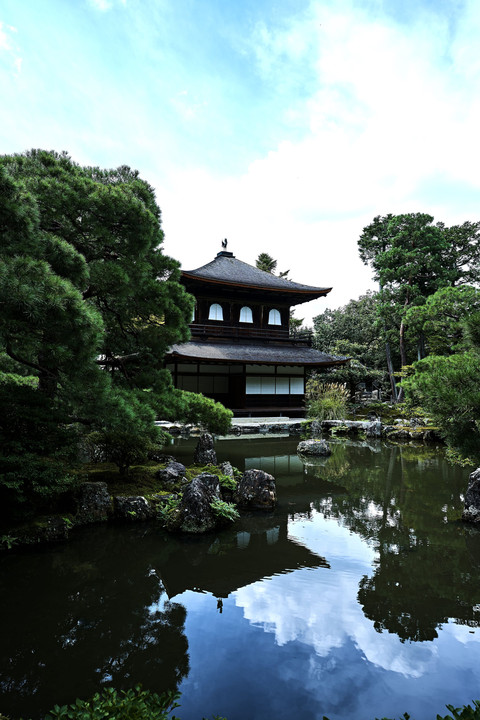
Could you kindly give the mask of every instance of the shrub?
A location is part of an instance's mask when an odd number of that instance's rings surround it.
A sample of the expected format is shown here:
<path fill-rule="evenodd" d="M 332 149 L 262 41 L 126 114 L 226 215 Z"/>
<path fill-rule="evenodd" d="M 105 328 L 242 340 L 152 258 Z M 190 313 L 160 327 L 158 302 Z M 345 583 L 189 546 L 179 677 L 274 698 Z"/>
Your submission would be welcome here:
<path fill-rule="evenodd" d="M 220 434 L 226 434 L 230 428 L 233 415 L 232 411 L 224 407 L 222 404 L 200 394 L 186 391 L 177 391 L 181 396 L 182 408 L 179 412 L 179 418 L 184 422 L 197 424 L 209 432 Z"/>
<path fill-rule="evenodd" d="M 176 702 L 181 695 L 177 692 L 169 692 L 159 695 L 137 686 L 136 688 L 118 692 L 112 688 L 105 688 L 101 693 L 97 693 L 89 700 L 76 700 L 75 704 L 61 707 L 57 705 L 46 715 L 45 720 L 102 720 L 111 718 L 113 720 L 169 720 L 176 720 L 174 716 L 170 716 L 170 712 L 180 705 Z"/>
<path fill-rule="evenodd" d="M 92 459 L 105 460 L 116 463 L 122 476 L 128 475 L 129 468 L 133 465 L 143 463 L 153 455 L 159 452 L 165 437 L 161 435 L 158 442 L 154 442 L 148 437 L 126 431 L 116 430 L 104 430 L 90 433 L 86 439 L 86 446 Z"/>
<path fill-rule="evenodd" d="M 344 419 L 347 412 L 347 403 L 349 398 L 349 394 L 345 385 L 337 383 L 326 383 L 321 380 L 319 376 L 314 375 L 307 381 L 306 390 L 306 405 L 308 417 L 320 420 L 333 420 Z"/>

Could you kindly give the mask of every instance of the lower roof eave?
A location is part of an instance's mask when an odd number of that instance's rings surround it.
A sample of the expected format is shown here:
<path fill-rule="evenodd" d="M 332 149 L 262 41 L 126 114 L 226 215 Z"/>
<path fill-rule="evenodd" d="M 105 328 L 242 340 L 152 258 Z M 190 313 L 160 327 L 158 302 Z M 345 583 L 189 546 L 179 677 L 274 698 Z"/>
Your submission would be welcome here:
<path fill-rule="evenodd" d="M 307 368 L 316 368 L 343 365 L 349 362 L 350 358 L 344 357 L 331 356 L 313 348 L 287 348 L 283 346 L 275 346 L 269 345 L 263 346 L 241 345 L 237 344 L 233 345 L 206 343 L 198 343 L 188 342 L 182 344 L 174 345 L 166 355 L 166 361 L 204 362 L 211 364 L 237 364 L 283 366 L 301 366 Z"/>
<path fill-rule="evenodd" d="M 228 360 L 201 358 L 197 358 L 190 356 L 185 356 L 176 353 L 172 354 L 167 354 L 166 359 L 167 362 L 172 359 L 176 360 L 194 362 L 201 362 L 211 364 L 219 364 L 223 365 L 227 364 L 256 365 L 269 365 L 276 366 L 276 365 L 297 367 L 300 366 L 308 368 L 323 367 L 328 367 L 336 365 L 343 365 L 348 363 L 351 359 L 341 360 L 335 360 L 318 362 L 290 361 L 283 361 L 261 360 L 254 361 L 250 360 Z"/>

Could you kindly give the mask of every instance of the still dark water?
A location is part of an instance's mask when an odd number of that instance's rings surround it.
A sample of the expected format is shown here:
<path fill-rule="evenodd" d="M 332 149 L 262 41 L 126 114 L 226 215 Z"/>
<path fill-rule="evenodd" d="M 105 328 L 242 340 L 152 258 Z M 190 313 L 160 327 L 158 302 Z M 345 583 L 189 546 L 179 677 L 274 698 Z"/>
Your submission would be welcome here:
<path fill-rule="evenodd" d="M 459 705 L 480 697 L 480 533 L 458 523 L 468 471 L 449 467 L 436 449 L 338 442 L 331 457 L 304 467 L 295 452 L 297 440 L 279 438 L 264 440 L 246 439 L 217 442 L 219 460 L 229 459 L 240 468 L 261 467 L 277 477 L 279 504 L 274 514 L 245 517 L 218 535 L 182 539 L 165 535 L 154 526 L 84 527 L 69 543 L 34 551 L 3 554 L 0 558 L 0 711 L 12 717 L 37 717 L 55 705 L 90 696 L 103 684 L 123 688 L 138 684 L 156 691 L 177 687 L 182 691 L 181 707 L 175 712 L 184 720 L 199 720 L 217 713 L 231 720 L 314 719 L 327 715 L 333 720 L 367 720 L 409 712 L 415 720 L 430 720 L 449 703 Z M 183 441 L 172 450 L 180 460 L 192 461 L 194 441 Z"/>

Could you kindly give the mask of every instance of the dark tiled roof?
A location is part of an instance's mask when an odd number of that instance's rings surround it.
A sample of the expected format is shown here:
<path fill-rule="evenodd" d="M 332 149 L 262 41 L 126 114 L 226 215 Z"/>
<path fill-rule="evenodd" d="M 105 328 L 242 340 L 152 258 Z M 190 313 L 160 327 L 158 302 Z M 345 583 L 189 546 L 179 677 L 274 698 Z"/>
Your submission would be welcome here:
<path fill-rule="evenodd" d="M 332 356 L 310 347 L 267 344 L 261 345 L 252 344 L 188 342 L 187 343 L 172 345 L 167 356 L 181 357 L 189 360 L 225 362 L 259 363 L 264 364 L 284 364 L 314 366 L 342 364 L 346 363 L 348 358 Z"/>
<path fill-rule="evenodd" d="M 235 258 L 231 252 L 220 252 L 213 261 L 197 269 L 189 271 L 183 271 L 183 275 L 188 278 L 246 286 L 279 291 L 311 294 L 316 297 L 327 294 L 332 288 L 316 287 L 297 283 L 274 275 L 259 269 Z"/>

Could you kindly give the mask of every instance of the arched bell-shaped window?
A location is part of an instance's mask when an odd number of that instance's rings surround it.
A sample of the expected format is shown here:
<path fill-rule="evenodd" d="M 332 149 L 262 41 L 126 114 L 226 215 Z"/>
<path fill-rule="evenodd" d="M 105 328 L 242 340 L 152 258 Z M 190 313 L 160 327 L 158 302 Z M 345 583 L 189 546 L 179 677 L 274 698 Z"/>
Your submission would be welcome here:
<path fill-rule="evenodd" d="M 210 306 L 208 319 L 211 320 L 223 321 L 223 310 L 221 305 L 217 303 L 214 303 Z"/>
<path fill-rule="evenodd" d="M 249 323 L 253 323 L 253 320 L 252 311 L 250 307 L 245 306 L 241 308 L 240 313 L 240 319 L 239 317 L 240 322 Z"/>
<path fill-rule="evenodd" d="M 269 311 L 268 324 L 271 325 L 281 325 L 281 319 L 280 312 L 276 309 L 272 309 Z"/>

